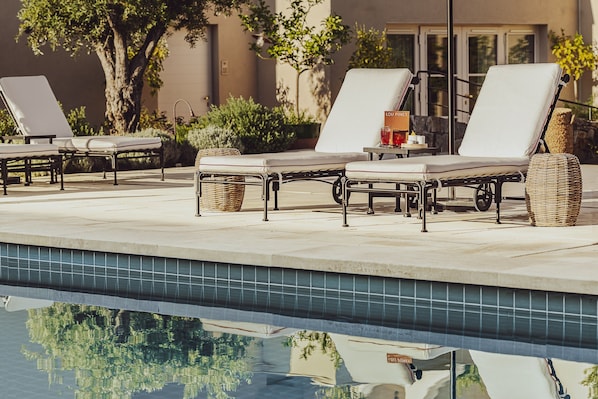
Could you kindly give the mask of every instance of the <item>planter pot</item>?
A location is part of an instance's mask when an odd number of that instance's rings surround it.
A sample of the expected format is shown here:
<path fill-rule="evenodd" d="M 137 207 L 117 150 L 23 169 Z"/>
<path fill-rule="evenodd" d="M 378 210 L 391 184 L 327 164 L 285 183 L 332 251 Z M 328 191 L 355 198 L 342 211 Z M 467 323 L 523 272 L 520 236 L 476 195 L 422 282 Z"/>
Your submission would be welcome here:
<path fill-rule="evenodd" d="M 295 132 L 296 140 L 290 149 L 297 149 L 314 148 L 319 136 L 321 125 L 320 123 L 305 123 L 303 124 L 293 124 L 285 125 L 285 128 L 291 131 Z"/>

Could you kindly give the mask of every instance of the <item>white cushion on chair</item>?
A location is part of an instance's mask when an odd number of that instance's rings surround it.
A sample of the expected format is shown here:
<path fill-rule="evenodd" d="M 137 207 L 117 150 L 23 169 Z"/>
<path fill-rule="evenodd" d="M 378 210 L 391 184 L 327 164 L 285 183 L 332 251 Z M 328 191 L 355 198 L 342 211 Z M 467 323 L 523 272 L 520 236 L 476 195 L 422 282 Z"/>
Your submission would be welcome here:
<path fill-rule="evenodd" d="M 437 156 L 425 156 L 377 161 L 353 162 L 346 164 L 345 175 L 352 180 L 383 181 L 428 181 L 448 179 L 457 179 L 478 176 L 490 176 L 505 175 L 517 173 L 526 173 L 529 162 L 529 157 L 507 158 L 475 157 L 469 157 L 458 155 L 441 155 Z"/>
<path fill-rule="evenodd" d="M 5 160 L 38 157 L 50 157 L 59 155 L 58 147 L 56 145 L 48 144 L 12 144 L 0 143 L 0 159 L 7 159 Z"/>
<path fill-rule="evenodd" d="M 408 91 L 413 75 L 408 69 L 364 69 L 352 69 L 347 72 L 341 88 L 321 132 L 315 148 L 316 152 L 362 152 L 364 147 L 376 146 L 380 140 L 380 129 L 384 123 L 384 111 L 398 109 Z"/>
<path fill-rule="evenodd" d="M 313 150 L 298 150 L 296 151 L 288 151 L 276 153 L 256 154 L 247 154 L 240 156 L 208 156 L 200 158 L 199 170 L 203 173 L 228 173 L 249 174 L 298 173 L 312 171 L 343 170 L 347 162 L 359 161 L 367 159 L 367 155 L 363 152 L 357 153 L 331 153 L 317 152 Z"/>
<path fill-rule="evenodd" d="M 117 136 L 78 136 L 69 138 L 58 138 L 53 140 L 53 143 L 58 145 L 61 151 L 76 152 L 105 152 L 109 154 L 121 152 L 159 149 L 161 146 L 161 139 L 158 137 L 139 137 Z"/>
<path fill-rule="evenodd" d="M 487 74 L 467 127 L 462 143 L 458 151 L 461 156 L 513 157 L 531 156 L 536 150 L 552 102 L 557 91 L 562 72 L 558 64 L 552 63 L 541 63 L 539 64 L 520 64 L 492 66 Z"/>

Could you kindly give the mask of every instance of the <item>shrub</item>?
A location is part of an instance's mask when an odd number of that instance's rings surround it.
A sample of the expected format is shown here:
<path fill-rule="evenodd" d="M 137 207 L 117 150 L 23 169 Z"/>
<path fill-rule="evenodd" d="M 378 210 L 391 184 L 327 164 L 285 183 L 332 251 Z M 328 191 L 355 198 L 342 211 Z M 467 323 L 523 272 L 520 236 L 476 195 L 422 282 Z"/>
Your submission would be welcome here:
<path fill-rule="evenodd" d="M 237 148 L 239 151 L 244 152 L 243 144 L 241 138 L 237 135 L 229 128 L 225 128 L 211 125 L 201 128 L 197 128 L 189 130 L 187 137 L 188 142 L 194 149 L 198 150 L 212 148 Z"/>
<path fill-rule="evenodd" d="M 245 153 L 254 153 L 284 151 L 295 141 L 294 132 L 289 132 L 284 129 L 284 115 L 279 111 L 271 109 L 256 103 L 250 97 L 247 101 L 241 97 L 237 98 L 231 97 L 225 104 L 218 106 L 213 106 L 207 114 L 196 124 L 198 128 L 212 126 L 225 129 L 229 129 L 240 138 Z"/>
<path fill-rule="evenodd" d="M 12 118 L 7 110 L 1 108 L 0 113 L 0 135 L 5 136 L 17 135 L 18 133 L 16 126 Z"/>
<path fill-rule="evenodd" d="M 91 136 L 101 134 L 101 131 L 94 130 L 87 120 L 86 114 L 86 110 L 85 106 L 80 106 L 69 111 L 66 116 L 68 122 L 70 126 L 74 136 Z"/>

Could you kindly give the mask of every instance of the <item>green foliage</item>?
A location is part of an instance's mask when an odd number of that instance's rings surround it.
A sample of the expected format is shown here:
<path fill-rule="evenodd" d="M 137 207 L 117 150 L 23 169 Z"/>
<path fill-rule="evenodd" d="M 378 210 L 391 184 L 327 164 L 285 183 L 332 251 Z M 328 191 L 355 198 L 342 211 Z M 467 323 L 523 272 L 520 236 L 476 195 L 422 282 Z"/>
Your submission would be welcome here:
<path fill-rule="evenodd" d="M 240 138 L 245 153 L 277 152 L 286 150 L 295 141 L 294 133 L 285 131 L 283 114 L 275 109 L 271 109 L 254 102 L 252 98 L 247 99 L 230 97 L 225 104 L 218 106 L 212 106 L 209 112 L 203 116 L 197 124 L 198 128 L 212 126 L 229 130 Z"/>
<path fill-rule="evenodd" d="M 192 165 L 196 152 L 190 144 L 186 140 L 179 143 L 176 142 L 172 134 L 164 130 L 156 128 L 145 128 L 131 135 L 135 137 L 159 137 L 162 142 L 165 167 L 172 167 L 178 164 L 185 165 Z M 159 161 L 154 158 L 141 158 L 130 161 L 129 167 L 144 168 L 155 168 L 159 167 Z M 126 161 L 124 157 L 120 162 Z"/>
<path fill-rule="evenodd" d="M 5 109 L 0 109 L 0 136 L 8 136 L 17 135 L 18 131 L 14 122 L 9 112 Z"/>
<path fill-rule="evenodd" d="M 581 384 L 589 388 L 588 399 L 598 399 L 598 366 L 592 366 L 584 371 L 585 376 Z"/>
<path fill-rule="evenodd" d="M 564 71 L 577 81 L 586 70 L 590 71 L 595 70 L 598 65 L 598 57 L 593 46 L 585 43 L 582 34 L 576 33 L 573 37 L 566 35 L 562 29 L 560 36 L 556 35 L 552 30 L 549 35 L 552 45 L 552 53 L 556 58 L 558 64 L 562 67 Z"/>
<path fill-rule="evenodd" d="M 301 359 L 306 359 L 313 354 L 314 350 L 320 350 L 322 354 L 327 354 L 333 362 L 336 369 L 340 368 L 342 364 L 342 359 L 336 348 L 334 342 L 328 333 L 323 332 L 303 330 L 296 333 L 288 338 L 284 345 L 292 347 L 302 347 Z"/>
<path fill-rule="evenodd" d="M 464 370 L 457 378 L 457 394 L 462 395 L 463 391 L 468 388 L 475 385 L 479 385 L 483 392 L 486 392 L 485 386 L 481 377 L 479 374 L 478 368 L 474 365 L 468 365 L 470 364 L 464 366 Z"/>
<path fill-rule="evenodd" d="M 281 112 L 284 117 L 284 123 L 290 125 L 294 125 L 309 124 L 318 123 L 317 119 L 312 115 L 304 111 L 300 111 L 297 113 L 294 109 L 290 109 L 286 107 L 276 107 L 277 112 Z"/>
<path fill-rule="evenodd" d="M 224 127 L 220 127 L 212 125 L 209 125 L 205 127 L 192 129 L 188 132 L 187 139 L 189 143 L 194 149 L 198 150 L 212 148 L 235 148 L 242 152 L 245 152 L 241 138 L 233 132 L 230 128 Z"/>
<path fill-rule="evenodd" d="M 158 112 L 156 111 L 150 112 L 147 108 L 143 107 L 141 111 L 139 125 L 140 129 L 153 128 L 166 131 L 172 131 L 173 129 L 172 122 L 168 120 L 167 115 L 163 112 Z"/>
<path fill-rule="evenodd" d="M 356 25 L 356 48 L 350 58 L 348 68 L 391 68 L 394 66 L 393 57 L 393 50 L 387 46 L 386 31 L 380 31 L 373 28 L 367 29 L 363 26 Z"/>
<path fill-rule="evenodd" d="M 86 110 L 85 106 L 80 106 L 69 111 L 66 116 L 68 122 L 75 136 L 91 136 L 101 134 L 101 131 L 95 131 L 88 121 L 86 115 Z"/>
<path fill-rule="evenodd" d="M 59 384 L 65 371 L 73 371 L 76 380 L 74 396 L 78 398 L 131 398 L 135 392 L 151 392 L 159 390 L 169 383 L 179 383 L 185 386 L 184 398 L 196 398 L 202 390 L 209 399 L 230 399 L 228 392 L 234 392 L 241 383 L 249 383 L 252 375 L 246 359 L 246 349 L 253 339 L 226 334 L 216 337 L 203 330 L 199 319 L 144 313 L 82 305 L 55 304 L 47 308 L 30 311 L 27 325 L 32 342 L 42 345 L 42 349 L 35 348 L 23 350 L 26 358 L 37 361 L 38 368 L 47 372 L 51 384 Z"/>
<path fill-rule="evenodd" d="M 324 0 L 291 0 L 288 12 L 272 12 L 264 0 L 254 0 L 249 6 L 249 13 L 240 15 L 242 24 L 246 31 L 259 35 L 258 40 L 249 46 L 259 57 L 266 59 L 274 59 L 291 66 L 296 72 L 297 86 L 295 108 L 299 113 L 299 90 L 298 83 L 300 74 L 320 64 L 329 65 L 333 63 L 332 55 L 350 41 L 351 35 L 350 27 L 342 23 L 342 18 L 337 15 L 330 15 L 322 20 L 319 27 L 308 25 L 307 20 L 308 15 L 314 6 L 321 4 Z"/>
<path fill-rule="evenodd" d="M 28 44 L 35 54 L 42 55 L 45 45 L 54 50 L 59 47 L 74 55 L 82 51 L 94 52 L 100 60 L 106 80 L 106 113 L 110 129 L 120 132 L 135 132 L 138 128 L 142 90 L 145 77 L 149 78 L 151 85 L 160 84 L 158 75 L 162 59 L 167 55 L 160 46 L 169 29 L 185 29 L 187 41 L 192 44 L 205 35 L 205 29 L 209 24 L 209 13 L 222 13 L 229 14 L 246 0 L 207 0 L 203 1 L 187 0 L 172 1 L 164 0 L 118 0 L 23 0 L 18 15 L 20 22 L 18 37 L 25 36 Z"/>

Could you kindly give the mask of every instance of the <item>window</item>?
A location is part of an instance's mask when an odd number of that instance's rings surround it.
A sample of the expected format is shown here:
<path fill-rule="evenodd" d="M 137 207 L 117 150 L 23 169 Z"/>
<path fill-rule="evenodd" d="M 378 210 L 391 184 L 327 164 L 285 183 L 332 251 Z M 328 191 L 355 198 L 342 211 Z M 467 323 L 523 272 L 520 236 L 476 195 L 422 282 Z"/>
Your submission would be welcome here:
<path fill-rule="evenodd" d="M 536 54 L 538 35 L 537 28 L 516 26 L 490 27 L 469 27 L 459 26 L 454 28 L 455 71 L 457 80 L 456 88 L 457 94 L 456 106 L 458 120 L 467 121 L 484 78 L 490 66 L 500 64 L 529 63 L 536 62 Z M 415 72 L 419 71 L 420 83 L 416 88 L 416 96 L 411 109 L 418 114 L 425 115 L 446 116 L 448 112 L 447 49 L 447 36 L 445 27 L 404 27 L 391 25 L 387 27 L 387 38 L 388 46 L 393 49 L 396 67 L 408 67 Z"/>

